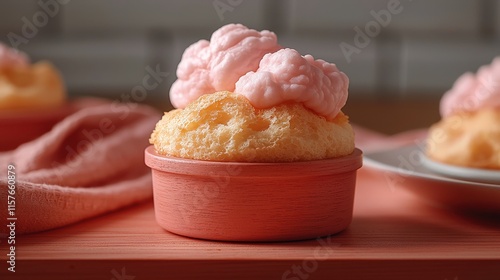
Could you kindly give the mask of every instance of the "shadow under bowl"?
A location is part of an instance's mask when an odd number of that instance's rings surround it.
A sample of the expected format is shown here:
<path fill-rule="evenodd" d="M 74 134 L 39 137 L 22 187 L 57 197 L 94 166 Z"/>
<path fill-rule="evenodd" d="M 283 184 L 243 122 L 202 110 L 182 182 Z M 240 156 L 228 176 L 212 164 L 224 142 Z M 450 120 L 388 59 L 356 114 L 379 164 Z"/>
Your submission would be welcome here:
<path fill-rule="evenodd" d="M 358 148 L 350 155 L 332 159 L 286 163 L 266 163 L 220 162 L 187 159 L 165 156 L 157 153 L 152 145 L 145 150 L 145 163 L 152 169 L 155 215 L 159 225 L 172 233 L 195 238 L 226 241 L 286 241 L 310 239 L 337 233 L 347 228 L 352 219 L 352 214 L 357 171 L 362 165 L 362 153 Z"/>

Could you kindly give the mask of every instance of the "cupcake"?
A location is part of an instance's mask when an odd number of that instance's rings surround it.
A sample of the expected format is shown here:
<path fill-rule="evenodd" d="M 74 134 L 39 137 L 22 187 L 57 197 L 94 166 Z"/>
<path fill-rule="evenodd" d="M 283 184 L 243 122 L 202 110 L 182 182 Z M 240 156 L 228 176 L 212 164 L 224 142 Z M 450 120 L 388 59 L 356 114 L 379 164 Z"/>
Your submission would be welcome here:
<path fill-rule="evenodd" d="M 496 57 L 490 65 L 482 66 L 476 74 L 470 73 L 465 73 L 456 81 L 451 90 L 445 93 L 440 104 L 440 110 L 443 119 L 431 127 L 428 135 L 426 153 L 429 158 L 435 161 L 447 164 L 466 167 L 496 170 L 500 170 L 500 57 Z"/>
<path fill-rule="evenodd" d="M 177 109 L 167 113 L 157 125 L 150 140 L 157 152 L 163 155 L 202 160 L 250 162 L 285 162 L 315 160 L 339 157 L 352 153 L 354 149 L 354 134 L 347 117 L 341 110 L 348 98 L 348 77 L 333 64 L 320 60 L 316 60 L 310 55 L 302 56 L 296 50 L 279 47 L 275 33 L 267 31 L 257 32 L 241 25 L 231 24 L 223 27 L 215 32 L 210 41 L 202 40 L 192 45 L 185 51 L 177 71 L 178 80 L 173 84 L 170 93 L 171 102 Z"/>
<path fill-rule="evenodd" d="M 190 237 L 229 241 L 277 241 L 307 239 L 336 233 L 349 226 L 352 216 L 356 170 L 361 167 L 362 154 L 354 145 L 354 133 L 347 117 L 341 110 L 347 100 L 349 79 L 335 65 L 278 45 L 276 35 L 269 31 L 256 31 L 239 24 L 229 24 L 214 32 L 210 41 L 202 40 L 189 47 L 183 55 L 177 71 L 177 78 L 170 91 L 171 102 L 177 109 L 166 113 L 156 126 L 150 138 L 151 146 L 145 150 L 145 163 L 152 168 L 155 214 L 158 224 L 169 231 Z"/>
<path fill-rule="evenodd" d="M 58 107 L 65 103 L 66 97 L 66 93 L 62 77 L 53 65 L 47 61 L 43 61 L 31 64 L 26 54 L 10 48 L 0 43 L 0 110 L 23 110 L 53 108 Z"/>

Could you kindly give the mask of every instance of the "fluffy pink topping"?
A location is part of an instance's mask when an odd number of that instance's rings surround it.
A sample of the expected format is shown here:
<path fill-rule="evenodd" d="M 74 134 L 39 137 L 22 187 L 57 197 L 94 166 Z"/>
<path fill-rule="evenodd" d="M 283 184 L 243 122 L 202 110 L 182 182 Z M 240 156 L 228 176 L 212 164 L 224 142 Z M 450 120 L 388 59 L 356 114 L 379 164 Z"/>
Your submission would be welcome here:
<path fill-rule="evenodd" d="M 0 43 L 0 68 L 5 68 L 17 66 L 26 66 L 29 64 L 29 60 L 26 54 L 23 53 L 17 50 Z"/>
<path fill-rule="evenodd" d="M 170 92 L 170 98 L 172 105 L 178 108 L 183 108 L 199 97 L 204 94 L 225 90 L 230 91 L 234 91 L 237 80 L 242 76 L 248 72 L 257 70 L 260 61 L 265 54 L 274 52 L 281 48 L 277 43 L 276 35 L 272 32 L 266 31 L 259 32 L 248 28 L 240 24 L 229 24 L 214 32 L 210 41 L 201 40 L 186 49 L 177 70 L 177 75 L 178 79 L 172 86 Z"/>
<path fill-rule="evenodd" d="M 472 73 L 465 73 L 456 81 L 451 90 L 445 93 L 441 101 L 440 107 L 441 115 L 445 117 L 462 112 L 473 112 L 483 108 L 500 107 L 500 57 L 498 57 L 493 60 L 492 64 L 483 66 L 479 69 L 476 75 Z"/>
<path fill-rule="evenodd" d="M 338 70 L 335 64 L 328 63 L 322 60 L 316 60 L 310 55 L 302 56 L 296 51 L 292 49 L 283 49 L 274 53 L 265 55 L 261 62 L 257 71 L 248 73 L 237 81 L 235 92 L 243 95 L 247 97 L 254 107 L 261 108 L 268 108 L 289 101 L 303 103 L 304 105 L 318 114 L 326 117 L 331 120 L 338 114 L 347 101 L 349 80 L 346 75 Z"/>

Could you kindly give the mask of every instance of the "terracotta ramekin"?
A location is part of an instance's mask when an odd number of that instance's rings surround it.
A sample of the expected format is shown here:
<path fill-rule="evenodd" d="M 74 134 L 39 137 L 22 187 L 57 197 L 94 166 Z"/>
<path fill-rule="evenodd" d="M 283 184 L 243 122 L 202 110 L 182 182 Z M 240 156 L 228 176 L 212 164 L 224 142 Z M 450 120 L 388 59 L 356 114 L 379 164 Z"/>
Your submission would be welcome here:
<path fill-rule="evenodd" d="M 362 153 L 358 148 L 350 155 L 334 159 L 286 163 L 255 163 L 202 161 L 158 155 L 152 145 L 145 150 L 145 163 L 152 169 L 155 215 L 159 225 L 172 233 L 195 238 L 228 241 L 286 241 L 316 238 L 336 233 L 345 229 L 351 223 L 357 170 L 362 166 Z"/>

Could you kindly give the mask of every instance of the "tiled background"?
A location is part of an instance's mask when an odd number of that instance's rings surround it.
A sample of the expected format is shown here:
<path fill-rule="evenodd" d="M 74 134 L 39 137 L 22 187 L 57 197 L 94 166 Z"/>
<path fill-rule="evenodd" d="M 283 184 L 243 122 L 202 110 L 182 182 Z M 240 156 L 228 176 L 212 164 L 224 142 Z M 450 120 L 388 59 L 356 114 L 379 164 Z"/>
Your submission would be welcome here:
<path fill-rule="evenodd" d="M 158 68 L 171 74 L 160 86 L 149 93 L 148 98 L 165 100 L 171 83 L 175 78 L 175 70 L 184 49 L 190 44 L 201 38 L 208 38 L 213 31 L 226 23 L 239 22 L 256 29 L 268 29 L 277 32 L 280 44 L 296 48 L 303 54 L 309 53 L 319 58 L 336 63 L 351 78 L 351 98 L 368 98 L 435 97 L 442 94 L 460 74 L 466 71 L 476 71 L 480 65 L 488 63 L 500 53 L 500 0 L 361 0 L 357 1 L 341 0 L 183 0 L 175 1 L 153 0 L 130 1 L 122 0 L 49 0 L 25 1 L 7 0 L 0 3 L 0 40 L 10 45 L 14 34 L 23 38 L 18 48 L 29 53 L 34 60 L 49 59 L 61 69 L 71 94 L 115 95 L 132 90 L 147 74 L 144 67 Z M 373 33 L 347 58 L 341 50 L 340 44 L 355 46 L 356 28 Z M 381 24 L 375 22 L 377 15 L 382 15 Z"/>

